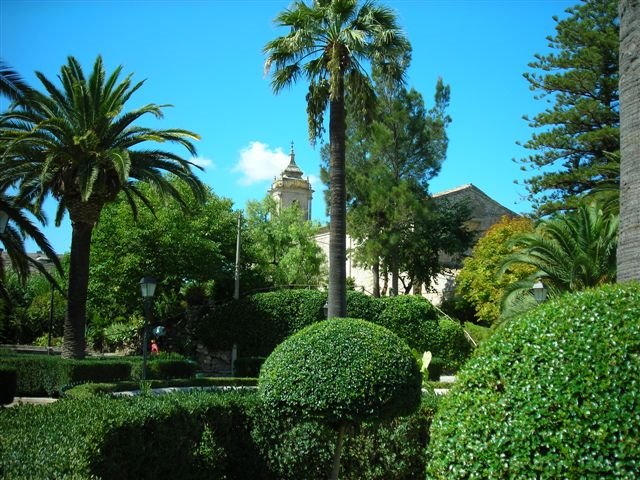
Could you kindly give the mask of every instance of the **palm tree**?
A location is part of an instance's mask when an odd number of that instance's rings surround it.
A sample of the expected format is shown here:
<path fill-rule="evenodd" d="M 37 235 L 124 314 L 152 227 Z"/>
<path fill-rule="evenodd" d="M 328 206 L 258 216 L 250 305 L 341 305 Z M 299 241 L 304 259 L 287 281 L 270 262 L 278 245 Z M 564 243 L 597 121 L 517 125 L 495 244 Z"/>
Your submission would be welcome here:
<path fill-rule="evenodd" d="M 137 186 L 137 181 L 148 182 L 180 201 L 180 195 L 163 175 L 163 171 L 170 172 L 190 185 L 198 197 L 202 197 L 203 187 L 191 170 L 192 163 L 174 153 L 155 149 L 143 149 L 143 142 L 174 142 L 186 148 L 190 154 L 196 155 L 191 140 L 199 138 L 195 133 L 180 129 L 158 130 L 134 126 L 134 122 L 148 114 L 161 118 L 164 105 L 149 104 L 125 113 L 125 103 L 145 82 L 132 84 L 131 75 L 120 81 L 121 66 L 107 77 L 101 57 L 97 58 L 90 76 L 86 79 L 78 60 L 70 56 L 60 72 L 61 90 L 39 72 L 35 72 L 47 94 L 34 90 L 15 102 L 15 107 L 0 117 L 0 137 L 3 147 L 0 181 L 15 181 L 19 188 L 17 201 L 33 201 L 38 207 L 49 194 L 58 201 L 56 225 L 68 211 L 72 227 L 68 289 L 68 302 L 64 328 L 63 357 L 83 359 L 85 347 L 86 304 L 89 273 L 91 234 L 103 208 L 122 191 L 136 213 L 135 199 L 152 207 Z"/>
<path fill-rule="evenodd" d="M 8 65 L 4 61 L 0 60 L 0 95 L 5 96 L 11 100 L 16 100 L 22 97 L 25 92 L 29 90 L 29 87 L 19 74 Z"/>
<path fill-rule="evenodd" d="M 304 77 L 310 83 L 306 98 L 310 139 L 313 144 L 323 133 L 324 111 L 329 107 L 330 171 L 330 234 L 329 257 L 329 318 L 346 316 L 346 199 L 345 176 L 345 95 L 350 95 L 350 103 L 364 115 L 371 114 L 374 96 L 369 75 L 364 68 L 367 63 L 380 69 L 384 76 L 401 82 L 403 75 L 401 56 L 408 48 L 408 42 L 397 24 L 395 14 L 389 9 L 367 0 L 359 4 L 358 0 L 315 0 L 309 5 L 301 0 L 296 0 L 291 7 L 278 15 L 276 24 L 290 29 L 289 33 L 267 43 L 263 50 L 267 56 L 265 67 L 267 72 L 273 67 L 272 86 L 275 94 Z"/>
<path fill-rule="evenodd" d="M 640 58 L 638 54 L 640 47 L 640 0 L 619 0 L 620 22 L 620 119 L 621 141 L 620 186 L 620 236 L 618 250 L 618 282 L 634 279 L 640 280 L 640 211 Z"/>
<path fill-rule="evenodd" d="M 604 213 L 600 204 L 592 203 L 588 205 L 582 205 L 576 210 L 543 222 L 538 225 L 533 233 L 520 234 L 511 242 L 516 251 L 505 258 L 498 271 L 502 275 L 513 265 L 522 264 L 535 267 L 536 271 L 526 278 L 508 287 L 502 302 L 503 311 L 516 308 L 523 300 L 532 306 L 530 291 L 535 279 L 541 279 L 553 296 L 563 292 L 580 290 L 614 282 L 616 278 L 616 256 L 618 221 L 618 216 L 611 213 Z"/>
<path fill-rule="evenodd" d="M 32 214 L 42 223 L 46 224 L 46 218 L 42 212 L 38 212 L 30 205 L 20 205 L 16 203 L 15 198 L 5 193 L 10 185 L 5 183 L 0 185 L 0 213 L 6 216 L 7 222 L 4 231 L 0 232 L 0 239 L 6 251 L 12 267 L 20 281 L 24 283 L 32 268 L 37 269 L 58 289 L 58 285 L 41 263 L 28 256 L 25 248 L 24 241 L 26 237 L 32 238 L 40 249 L 51 261 L 62 275 L 62 268 L 58 257 L 43 234 L 34 224 L 25 213 L 25 209 Z M 18 73 L 0 59 L 0 94 L 12 100 L 19 100 L 30 88 Z M 4 263 L 0 258 L 0 295 L 7 301 L 11 301 L 5 286 L 5 278 Z"/>

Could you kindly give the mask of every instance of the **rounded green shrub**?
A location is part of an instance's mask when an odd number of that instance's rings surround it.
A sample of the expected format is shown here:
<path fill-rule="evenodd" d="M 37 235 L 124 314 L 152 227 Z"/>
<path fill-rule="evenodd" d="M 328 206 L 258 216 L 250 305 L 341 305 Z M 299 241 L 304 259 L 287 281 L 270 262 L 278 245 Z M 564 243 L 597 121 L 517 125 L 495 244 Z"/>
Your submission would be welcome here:
<path fill-rule="evenodd" d="M 427 478 L 458 479 L 511 478 L 636 478 L 640 469 L 640 284 L 613 285 L 564 296 L 548 302 L 513 320 L 482 345 L 460 374 L 455 386 L 442 402 L 432 427 Z"/>
<path fill-rule="evenodd" d="M 423 297 L 412 295 L 401 295 L 392 297 L 385 297 L 378 299 L 382 306 L 380 314 L 375 322 L 389 329 L 407 342 L 409 346 L 421 352 L 426 351 L 436 352 L 439 328 L 437 312 L 430 302 Z"/>
<path fill-rule="evenodd" d="M 446 317 L 439 318 L 439 327 L 436 344 L 434 350 L 442 362 L 443 367 L 448 370 L 456 370 L 460 368 L 469 357 L 472 350 L 472 346 L 465 336 L 463 328 L 461 324 Z"/>
<path fill-rule="evenodd" d="M 376 323 L 376 321 L 382 309 L 382 303 L 380 299 L 357 291 L 349 290 L 347 293 L 347 316 L 350 318 L 356 318 L 365 320 Z"/>
<path fill-rule="evenodd" d="M 358 423 L 362 421 L 392 417 L 413 412 L 419 406 L 421 389 L 421 375 L 418 365 L 409 348 L 404 342 L 389 330 L 362 320 L 352 319 L 330 319 L 307 327 L 280 344 L 263 364 L 259 379 L 259 394 L 265 405 L 285 416 L 319 418 L 330 424 Z"/>

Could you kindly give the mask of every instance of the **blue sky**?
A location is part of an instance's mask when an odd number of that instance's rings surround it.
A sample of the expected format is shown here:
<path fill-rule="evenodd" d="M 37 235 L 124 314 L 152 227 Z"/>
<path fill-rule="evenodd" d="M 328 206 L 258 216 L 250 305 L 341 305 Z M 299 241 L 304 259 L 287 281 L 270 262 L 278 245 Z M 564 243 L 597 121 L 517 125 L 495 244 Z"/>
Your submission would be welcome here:
<path fill-rule="evenodd" d="M 145 84 L 128 103 L 132 109 L 147 103 L 173 104 L 159 124 L 149 118 L 144 124 L 164 128 L 185 128 L 200 134 L 197 162 L 206 167 L 200 178 L 221 196 L 232 198 L 237 208 L 244 208 L 247 200 L 263 198 L 273 179 L 287 164 L 290 141 L 295 143 L 296 161 L 314 183 L 313 219 L 326 222 L 322 186 L 319 182 L 320 146 L 313 148 L 308 141 L 304 83 L 274 96 L 263 71 L 264 57 L 262 49 L 267 41 L 287 32 L 274 26 L 273 18 L 290 4 L 287 0 L 65 0 L 0 0 L 0 57 L 23 75 L 32 86 L 39 86 L 33 72 L 38 70 L 53 79 L 68 55 L 74 55 L 88 71 L 99 53 L 110 71 L 120 64 L 138 80 L 147 79 Z M 554 15 L 560 16 L 579 0 L 389 0 L 381 2 L 393 8 L 414 50 L 407 85 L 420 91 L 430 106 L 438 76 L 451 86 L 449 153 L 439 176 L 431 182 L 430 192 L 434 193 L 471 182 L 511 210 L 526 213 L 530 208 L 524 187 L 513 183 L 527 177 L 511 159 L 525 157 L 527 152 L 515 142 L 528 140 L 532 132 L 521 115 L 534 114 L 545 108 L 545 101 L 535 99 L 522 75 L 535 54 L 547 52 L 547 36 L 554 34 Z M 69 251 L 70 229 L 67 221 L 61 228 L 48 227 L 44 230 L 57 252 Z"/>

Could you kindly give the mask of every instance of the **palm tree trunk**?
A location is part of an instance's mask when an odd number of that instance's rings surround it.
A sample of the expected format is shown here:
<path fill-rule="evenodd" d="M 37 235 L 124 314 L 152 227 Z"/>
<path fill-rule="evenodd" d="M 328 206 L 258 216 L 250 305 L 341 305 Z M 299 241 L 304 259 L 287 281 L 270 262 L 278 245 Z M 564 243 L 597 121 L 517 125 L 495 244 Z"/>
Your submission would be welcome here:
<path fill-rule="evenodd" d="M 346 317 L 346 203 L 345 140 L 346 134 L 345 125 L 344 80 L 341 74 L 335 78 L 335 94 L 330 103 L 330 227 L 329 252 L 328 318 L 341 317 Z"/>
<path fill-rule="evenodd" d="M 65 318 L 62 357 L 80 359 L 84 358 L 85 350 L 86 306 L 89 276 L 90 254 L 90 247 L 93 224 L 80 222 L 72 222 L 72 238 L 70 254 L 69 280 L 67 312 Z"/>
<path fill-rule="evenodd" d="M 617 256 L 617 281 L 622 282 L 634 279 L 640 280 L 640 212 L 640 0 L 620 0 L 619 8 L 620 18 L 620 120 L 621 146 L 620 181 L 620 214 L 619 237 Z"/>

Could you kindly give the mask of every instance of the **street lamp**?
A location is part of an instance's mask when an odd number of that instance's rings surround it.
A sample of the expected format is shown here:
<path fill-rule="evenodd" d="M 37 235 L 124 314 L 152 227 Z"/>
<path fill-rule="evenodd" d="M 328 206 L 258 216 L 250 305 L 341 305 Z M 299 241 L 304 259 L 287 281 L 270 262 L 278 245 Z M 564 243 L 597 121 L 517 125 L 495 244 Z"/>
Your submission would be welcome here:
<path fill-rule="evenodd" d="M 4 234 L 8 223 L 9 217 L 7 213 L 1 210 L 0 211 L 0 235 Z"/>
<path fill-rule="evenodd" d="M 139 282 L 144 303 L 144 314 L 143 337 L 143 363 L 142 380 L 146 380 L 147 369 L 148 329 L 149 319 L 151 308 L 151 301 L 156 289 L 156 282 L 154 278 L 149 276 L 141 278 L 140 283 Z"/>
<path fill-rule="evenodd" d="M 323 311 L 325 319 L 329 318 L 328 317 L 329 306 L 328 305 L 328 300 L 323 306 Z"/>
<path fill-rule="evenodd" d="M 532 290 L 534 297 L 537 303 L 541 303 L 545 301 L 547 296 L 547 289 L 542 282 L 541 279 L 537 279 L 533 285 Z"/>

